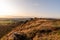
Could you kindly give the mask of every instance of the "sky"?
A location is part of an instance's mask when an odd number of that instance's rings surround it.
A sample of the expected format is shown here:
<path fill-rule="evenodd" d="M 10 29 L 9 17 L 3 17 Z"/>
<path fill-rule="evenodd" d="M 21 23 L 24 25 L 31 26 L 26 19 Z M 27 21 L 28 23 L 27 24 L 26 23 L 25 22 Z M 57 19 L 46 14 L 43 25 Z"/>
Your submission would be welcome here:
<path fill-rule="evenodd" d="M 0 0 L 0 16 L 9 16 L 7 15 L 12 16 L 31 16 L 34 17 L 32 16 L 39 17 L 47 17 L 56 18 L 60 18 L 60 0 Z"/>

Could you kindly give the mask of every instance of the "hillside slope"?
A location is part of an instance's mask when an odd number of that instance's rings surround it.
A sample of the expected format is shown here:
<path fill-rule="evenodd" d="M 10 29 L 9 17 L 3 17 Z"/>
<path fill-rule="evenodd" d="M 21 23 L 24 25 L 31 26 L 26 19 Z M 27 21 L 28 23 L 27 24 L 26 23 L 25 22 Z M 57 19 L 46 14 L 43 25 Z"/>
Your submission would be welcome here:
<path fill-rule="evenodd" d="M 19 39 L 15 34 L 19 34 L 20 35 L 20 40 L 23 40 L 24 39 L 24 40 L 60 40 L 60 19 L 44 19 L 43 17 L 41 20 L 40 18 L 35 18 L 35 19 L 33 19 L 25 23 L 25 24 L 22 24 L 22 26 L 19 26 L 15 28 L 11 32 L 6 35 L 4 37 L 1 38 L 1 40 L 14 40 L 14 37 L 16 40 Z M 24 38 L 22 39 L 22 36 L 24 36 Z M 23 35 L 21 36 L 21 35 Z M 16 39 L 16 38 L 18 38 Z"/>

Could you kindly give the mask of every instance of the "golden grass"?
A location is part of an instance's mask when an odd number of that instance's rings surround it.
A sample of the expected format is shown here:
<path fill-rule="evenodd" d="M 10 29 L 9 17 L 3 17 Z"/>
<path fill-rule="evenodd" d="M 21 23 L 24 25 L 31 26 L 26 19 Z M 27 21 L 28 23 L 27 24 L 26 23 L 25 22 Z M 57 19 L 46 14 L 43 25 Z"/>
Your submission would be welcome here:
<path fill-rule="evenodd" d="M 9 40 L 14 40 L 12 39 L 13 37 L 11 39 L 8 39 L 8 38 L 10 38 L 11 36 L 14 32 L 20 33 L 21 32 L 25 33 L 27 35 L 27 38 L 32 38 L 33 40 L 60 40 L 60 30 L 56 30 L 54 28 L 59 27 L 60 28 L 60 20 L 58 19 L 57 20 L 54 19 L 54 20 L 52 19 L 52 20 L 49 19 L 49 20 L 48 19 L 39 19 L 39 18 L 36 18 L 25 23 L 25 24 L 22 24 L 22 26 L 19 26 L 12 30 L 11 32 L 8 33 L 7 35 L 4 36 L 4 37 L 3 36 L 1 40 L 6 40 L 6 38 Z M 52 32 L 49 33 L 48 32 L 44 32 L 42 33 L 40 32 L 41 30 L 45 30 L 46 31 L 46 30 L 51 30 Z M 10 34 L 8 35 L 8 34 Z M 12 32 L 13 31 L 13 32 Z M 9 36 L 10 35 L 10 36 Z M 8 37 L 7 37 L 8 36 Z"/>

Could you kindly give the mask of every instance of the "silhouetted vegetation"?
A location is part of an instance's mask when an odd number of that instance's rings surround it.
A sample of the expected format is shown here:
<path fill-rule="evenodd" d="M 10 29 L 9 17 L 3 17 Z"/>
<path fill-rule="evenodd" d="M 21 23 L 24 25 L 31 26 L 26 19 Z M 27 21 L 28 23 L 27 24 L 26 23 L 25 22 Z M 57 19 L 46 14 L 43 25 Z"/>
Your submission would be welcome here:
<path fill-rule="evenodd" d="M 27 19 L 24 23 L 24 24 L 28 22 L 28 21 Z"/>

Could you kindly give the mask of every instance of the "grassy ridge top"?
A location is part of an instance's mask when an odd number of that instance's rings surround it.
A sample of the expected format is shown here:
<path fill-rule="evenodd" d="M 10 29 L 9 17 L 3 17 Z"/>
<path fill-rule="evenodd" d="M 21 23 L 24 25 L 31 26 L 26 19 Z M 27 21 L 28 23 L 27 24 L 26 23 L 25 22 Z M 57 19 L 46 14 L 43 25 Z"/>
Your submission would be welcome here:
<path fill-rule="evenodd" d="M 15 33 L 17 33 L 21 34 L 21 32 L 25 34 L 27 37 L 27 38 L 31 38 L 29 40 L 31 39 L 36 40 L 51 40 L 49 39 L 54 40 L 55 40 L 56 37 L 56 40 L 59 40 L 60 38 L 59 39 L 60 35 L 60 28 L 59 30 L 60 26 L 60 19 L 56 19 L 44 18 L 34 18 L 30 20 L 25 22 L 26 23 L 21 24 L 23 25 L 21 27 L 20 25 L 15 28 L 10 32 L 2 38 L 2 40 L 6 40 L 6 39 L 10 40 L 14 40 L 13 39 L 12 35 Z M 51 32 L 49 32 L 50 29 Z"/>

